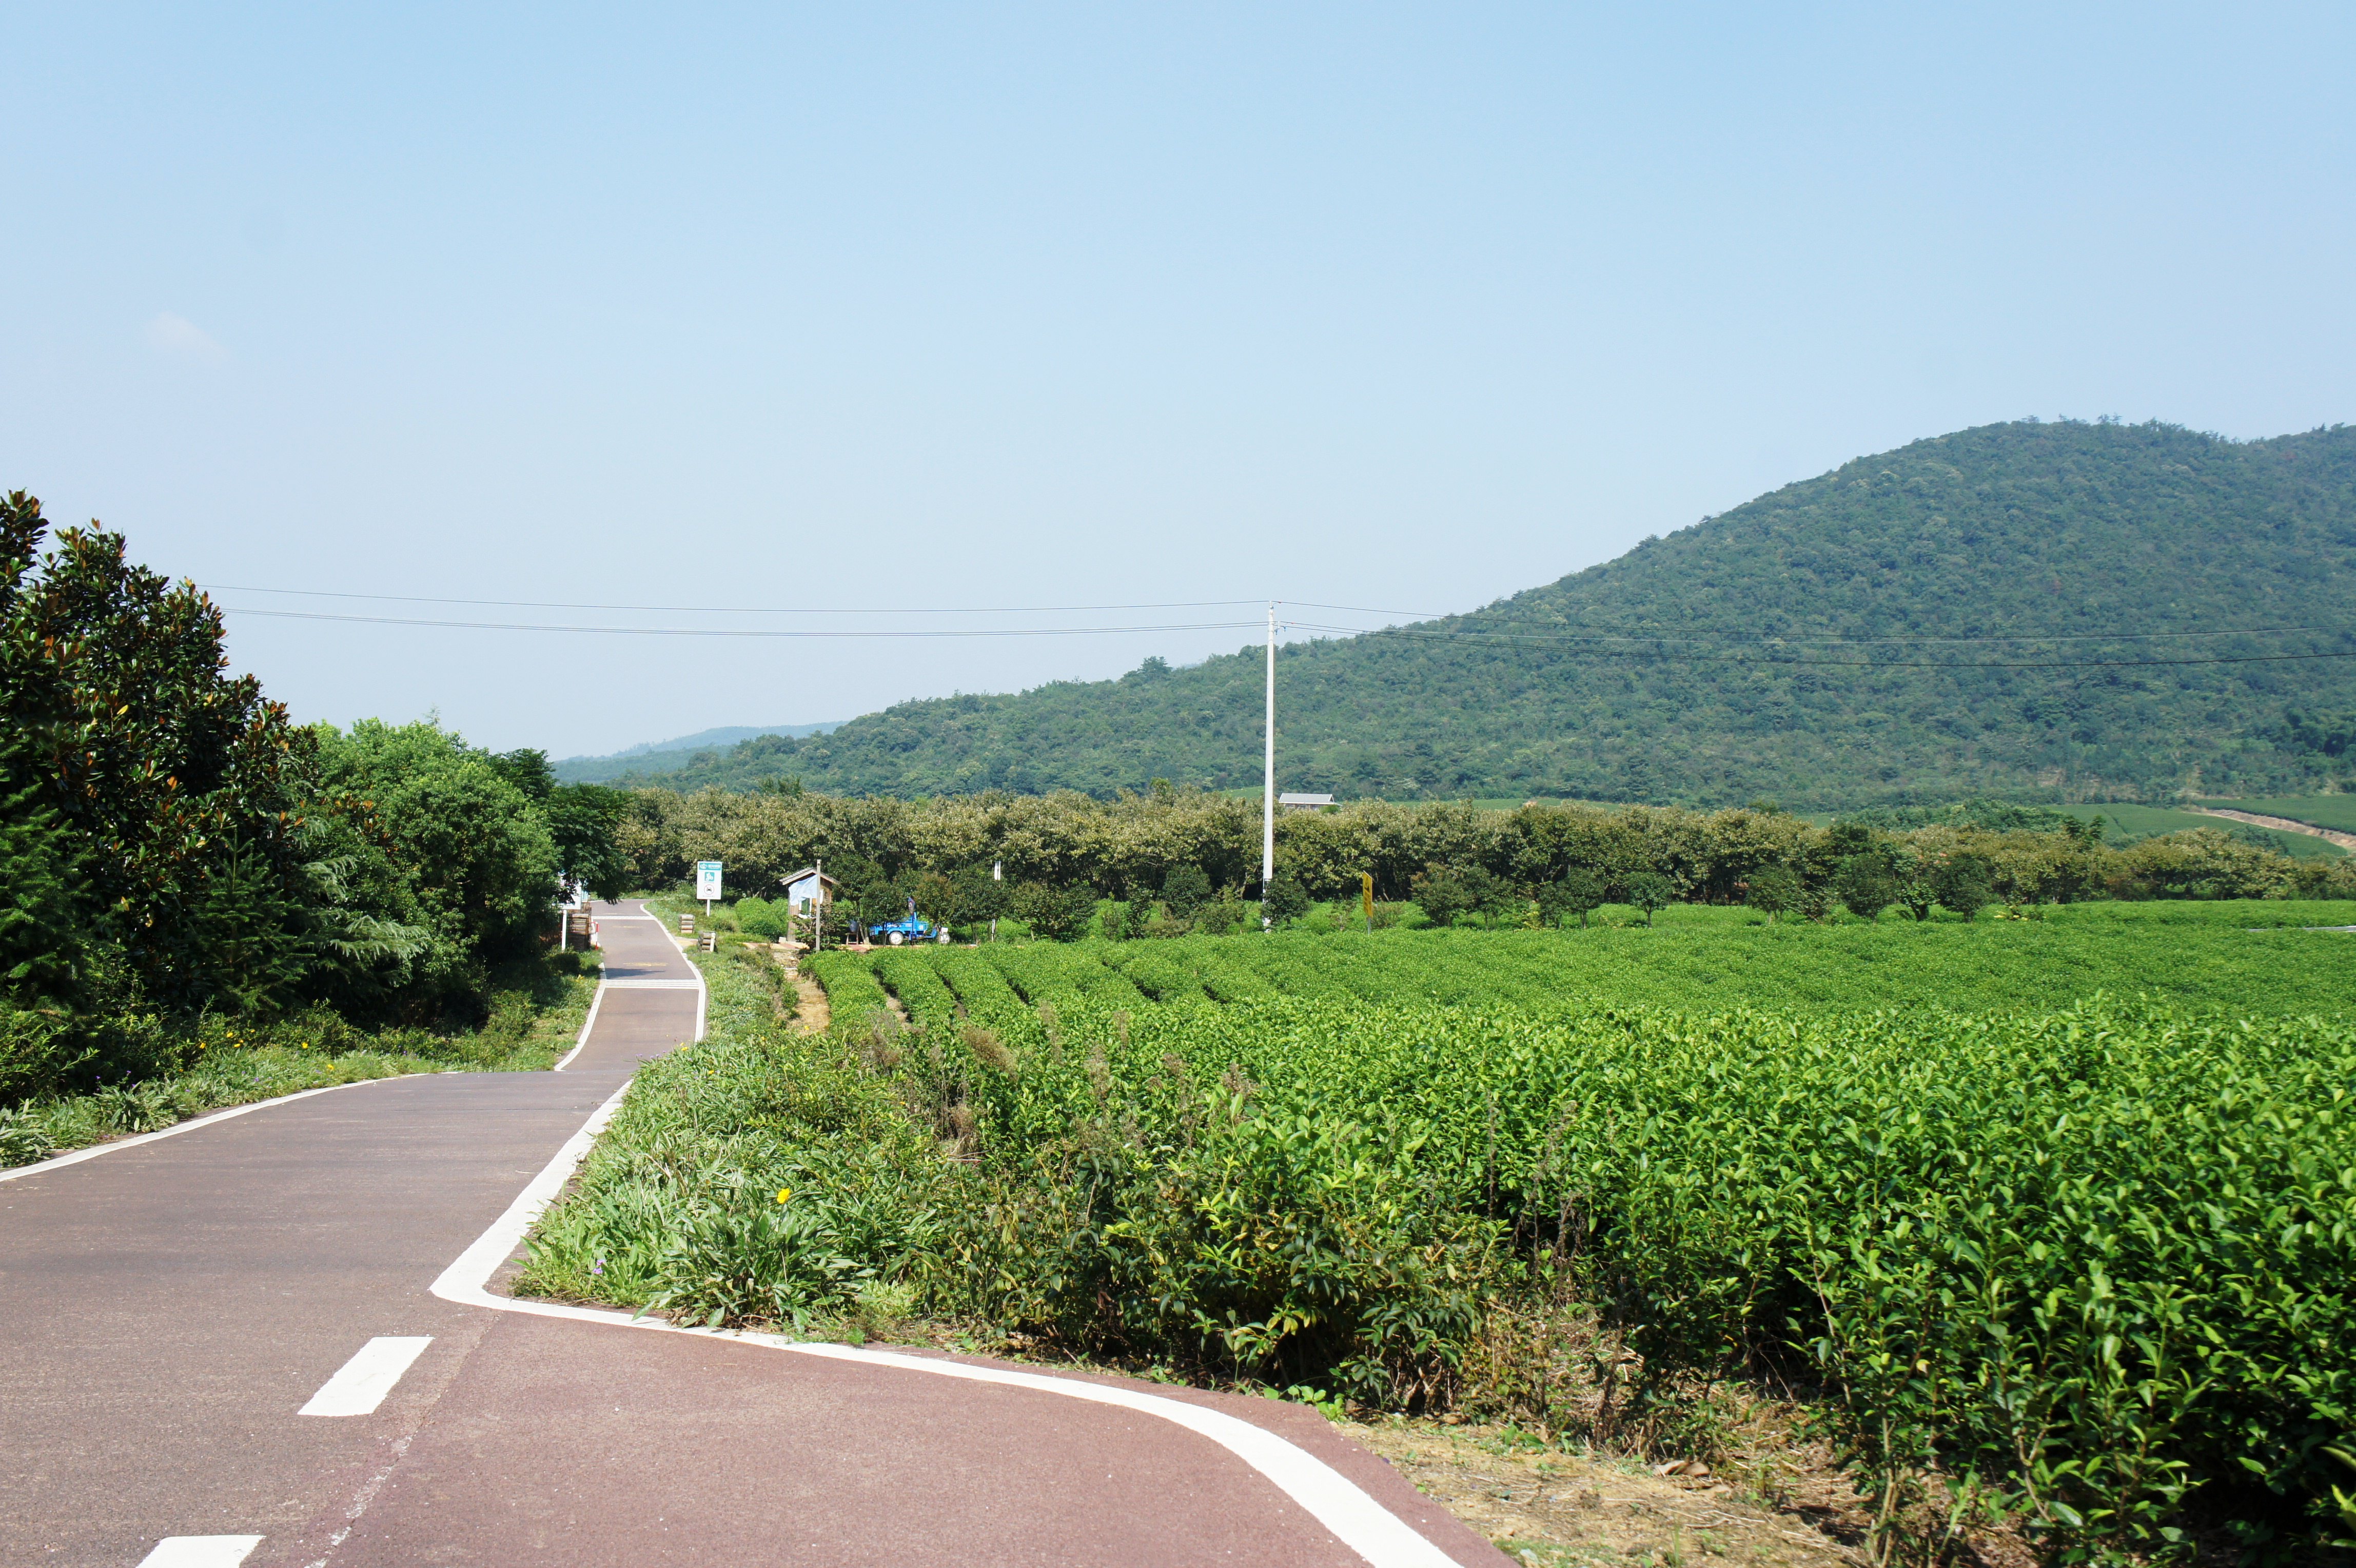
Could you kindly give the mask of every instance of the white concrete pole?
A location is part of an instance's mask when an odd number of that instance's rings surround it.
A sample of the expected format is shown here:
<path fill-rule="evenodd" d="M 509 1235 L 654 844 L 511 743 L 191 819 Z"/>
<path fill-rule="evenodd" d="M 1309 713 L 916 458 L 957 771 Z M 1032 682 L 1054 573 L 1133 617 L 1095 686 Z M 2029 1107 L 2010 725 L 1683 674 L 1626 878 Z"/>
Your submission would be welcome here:
<path fill-rule="evenodd" d="M 1266 696 L 1264 734 L 1263 844 L 1262 875 L 1262 930 L 1270 929 L 1272 922 L 1266 908 L 1273 875 L 1273 823 L 1276 793 L 1274 773 L 1275 744 L 1276 603 L 1271 601 L 1269 607 L 1266 664 Z"/>

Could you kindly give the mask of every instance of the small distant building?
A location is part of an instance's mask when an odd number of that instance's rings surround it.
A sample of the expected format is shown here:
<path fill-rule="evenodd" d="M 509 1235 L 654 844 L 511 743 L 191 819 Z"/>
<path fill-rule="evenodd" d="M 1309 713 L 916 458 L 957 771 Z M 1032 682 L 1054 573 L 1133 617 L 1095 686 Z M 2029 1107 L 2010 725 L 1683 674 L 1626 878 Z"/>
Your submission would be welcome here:
<path fill-rule="evenodd" d="M 821 898 L 828 903 L 835 902 L 839 882 L 813 867 L 793 872 L 781 879 L 786 888 L 787 902 L 796 914 L 807 914 L 812 903 Z"/>
<path fill-rule="evenodd" d="M 1337 804 L 1331 793 L 1312 793 L 1287 792 L 1278 796 L 1278 806 L 1286 811 L 1319 810 Z"/>

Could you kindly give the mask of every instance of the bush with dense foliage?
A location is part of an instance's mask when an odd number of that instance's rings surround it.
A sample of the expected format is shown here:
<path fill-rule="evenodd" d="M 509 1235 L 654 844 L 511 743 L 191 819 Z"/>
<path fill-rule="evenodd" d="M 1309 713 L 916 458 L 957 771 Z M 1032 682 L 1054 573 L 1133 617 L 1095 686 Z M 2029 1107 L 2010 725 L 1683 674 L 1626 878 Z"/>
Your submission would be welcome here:
<path fill-rule="evenodd" d="M 228 674 L 220 612 L 200 592 L 131 563 L 122 536 L 94 525 L 49 532 L 37 500 L 19 492 L 0 501 L 0 1102 L 166 1074 L 188 1064 L 204 1018 L 230 1015 L 264 1025 L 323 1003 L 370 1023 L 473 1027 L 487 1017 L 497 968 L 536 954 L 552 924 L 560 870 L 610 889 L 627 867 L 615 843 L 628 798 L 594 787 L 558 787 L 537 752 L 491 757 L 431 724 L 301 728 L 249 678 Z"/>

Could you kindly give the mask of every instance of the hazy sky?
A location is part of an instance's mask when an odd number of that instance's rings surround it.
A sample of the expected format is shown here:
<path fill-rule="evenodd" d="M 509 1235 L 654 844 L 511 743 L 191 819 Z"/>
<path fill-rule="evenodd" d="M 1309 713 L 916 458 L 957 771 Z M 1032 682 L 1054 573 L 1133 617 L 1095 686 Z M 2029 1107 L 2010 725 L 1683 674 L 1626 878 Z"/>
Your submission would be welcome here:
<path fill-rule="evenodd" d="M 592 604 L 872 610 L 1280 598 L 1414 610 L 1462 609 L 1557 577 L 1778 485 L 1921 435 L 2026 414 L 2161 418 L 2247 437 L 2356 419 L 2355 11 L 2348 7 L 128 7 L 82 4 L 0 10 L 8 99 L 0 134 L 0 486 L 33 489 L 57 520 L 102 519 L 161 571 L 248 588 Z M 231 616 L 231 654 L 305 718 L 440 714 L 480 743 L 589 753 L 721 725 L 843 718 L 910 696 L 1017 687 L 1237 647 L 1243 630 L 939 641 L 745 641 L 427 628 Z M 801 629 L 969 624 L 973 618 L 526 611 L 221 592 L 226 604 L 407 618 Z M 1251 607 L 1076 614 L 1064 624 L 1179 624 L 1253 617 Z"/>

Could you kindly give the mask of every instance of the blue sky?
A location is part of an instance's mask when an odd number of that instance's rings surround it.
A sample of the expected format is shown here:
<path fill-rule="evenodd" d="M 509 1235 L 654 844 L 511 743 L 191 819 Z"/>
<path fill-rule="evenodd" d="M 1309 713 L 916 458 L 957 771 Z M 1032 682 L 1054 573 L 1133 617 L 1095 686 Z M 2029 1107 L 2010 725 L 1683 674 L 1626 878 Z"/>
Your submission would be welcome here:
<path fill-rule="evenodd" d="M 1421 611 L 1463 608 L 1557 577 L 1781 484 L 1922 435 L 2023 414 L 2163 418 L 2244 438 L 2356 419 L 2356 128 L 2344 76 L 2356 30 L 2349 7 L 130 7 L 87 5 L 0 12 L 12 103 L 0 130 L 0 485 L 33 489 L 59 520 L 104 519 L 152 565 L 209 584 L 415 596 L 866 611 L 1281 597 Z M 1099 675 L 1244 642 L 1236 629 L 960 641 L 734 641 L 438 629 L 231 617 L 231 655 L 307 719 L 438 713 L 481 743 L 584 753 L 721 725 L 841 718 L 906 697 Z M 874 613 L 737 618 L 550 611 L 553 621 L 813 628 L 977 624 Z M 220 594 L 225 603 L 434 618 L 530 619 L 532 613 Z M 989 624 L 1193 624 L 1248 609 L 1011 618 Z"/>

